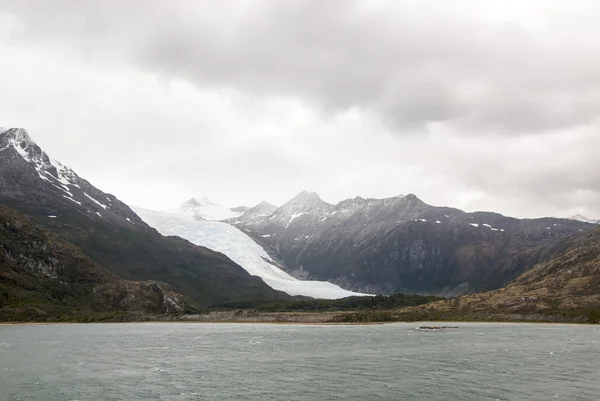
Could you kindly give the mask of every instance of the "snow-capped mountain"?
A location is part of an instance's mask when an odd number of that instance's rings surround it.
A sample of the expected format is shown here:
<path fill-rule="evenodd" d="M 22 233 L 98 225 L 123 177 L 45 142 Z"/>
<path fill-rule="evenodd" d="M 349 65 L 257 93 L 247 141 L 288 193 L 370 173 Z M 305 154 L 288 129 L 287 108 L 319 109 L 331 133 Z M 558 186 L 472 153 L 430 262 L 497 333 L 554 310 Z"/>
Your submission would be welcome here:
<path fill-rule="evenodd" d="M 592 219 L 590 219 L 580 214 L 577 214 L 573 216 L 568 219 L 572 220 L 589 223 L 594 224 L 600 224 L 600 219 L 596 220 Z"/>
<path fill-rule="evenodd" d="M 83 213 L 93 220 L 102 219 L 120 223 L 138 225 L 142 227 L 146 225 L 125 204 L 121 202 L 113 195 L 102 192 L 80 177 L 71 169 L 52 159 L 32 140 L 26 130 L 19 128 L 12 128 L 8 129 L 0 129 L 0 158 L 2 158 L 2 171 L 8 173 L 20 171 L 19 187 L 23 187 L 31 191 L 38 191 L 40 196 L 44 197 L 49 194 L 42 182 L 51 187 L 59 203 L 65 204 L 65 211 L 73 207 L 79 212 Z M 0 186 L 7 192 L 13 192 L 17 189 L 8 176 L 0 177 Z M 26 199 L 25 201 L 33 202 L 39 199 Z M 57 202 L 44 202 L 56 206 Z M 51 214 L 51 218 L 57 217 Z"/>
<path fill-rule="evenodd" d="M 192 198 L 180 206 L 180 210 L 191 216 L 197 220 L 208 220 L 219 221 L 234 218 L 244 213 L 237 207 L 237 211 L 219 205 L 211 201 L 209 198 L 204 197 L 199 200 Z"/>
<path fill-rule="evenodd" d="M 279 268 L 274 260 L 251 238 L 239 229 L 227 223 L 215 221 L 197 220 L 189 217 L 189 215 L 154 211 L 141 208 L 134 207 L 135 212 L 147 223 L 164 235 L 170 235 L 182 237 L 197 245 L 203 246 L 226 255 L 252 275 L 261 277 L 265 283 L 274 289 L 285 292 L 290 295 L 301 295 L 315 298 L 334 299 L 357 295 L 364 295 L 342 289 L 334 284 L 323 281 L 304 281 L 296 279 Z M 267 205 L 257 205 L 257 210 L 270 208 Z"/>

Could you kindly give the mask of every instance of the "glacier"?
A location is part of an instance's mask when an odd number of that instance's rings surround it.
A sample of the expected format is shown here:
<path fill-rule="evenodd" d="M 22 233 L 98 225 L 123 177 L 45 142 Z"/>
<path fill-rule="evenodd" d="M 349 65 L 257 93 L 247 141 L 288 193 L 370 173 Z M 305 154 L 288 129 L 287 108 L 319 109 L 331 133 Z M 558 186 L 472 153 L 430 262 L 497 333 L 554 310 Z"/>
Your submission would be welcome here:
<path fill-rule="evenodd" d="M 352 292 L 328 282 L 318 281 L 298 280 L 277 267 L 272 259 L 261 246 L 245 233 L 230 224 L 218 221 L 197 220 L 188 214 L 182 213 L 156 211 L 138 207 L 132 207 L 133 211 L 149 225 L 165 236 L 178 236 L 196 244 L 224 254 L 252 275 L 261 277 L 265 283 L 272 288 L 294 296 L 298 295 L 324 299 L 337 299 L 352 296 L 362 296 L 371 295 Z"/>

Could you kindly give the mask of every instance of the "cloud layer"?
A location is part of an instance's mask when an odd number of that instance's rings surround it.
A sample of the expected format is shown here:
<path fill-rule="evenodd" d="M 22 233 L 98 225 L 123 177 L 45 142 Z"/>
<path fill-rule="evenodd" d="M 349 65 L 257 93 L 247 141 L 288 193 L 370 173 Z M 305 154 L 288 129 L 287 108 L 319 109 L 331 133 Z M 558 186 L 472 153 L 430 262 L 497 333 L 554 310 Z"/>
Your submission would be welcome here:
<path fill-rule="evenodd" d="M 125 200 L 142 206 L 162 207 L 192 195 L 207 195 L 227 204 L 256 203 L 262 198 L 280 203 L 304 188 L 318 191 L 330 202 L 357 195 L 378 197 L 413 192 L 429 202 L 470 209 L 489 209 L 520 216 L 587 214 L 600 217 L 600 142 L 598 122 L 600 111 L 599 5 L 592 1 L 581 1 L 576 10 L 566 1 L 477 2 L 463 1 L 268 1 L 178 2 L 108 1 L 0 1 L 0 49 L 11 62 L 0 65 L 0 125 L 24 125 L 44 148 Z"/>

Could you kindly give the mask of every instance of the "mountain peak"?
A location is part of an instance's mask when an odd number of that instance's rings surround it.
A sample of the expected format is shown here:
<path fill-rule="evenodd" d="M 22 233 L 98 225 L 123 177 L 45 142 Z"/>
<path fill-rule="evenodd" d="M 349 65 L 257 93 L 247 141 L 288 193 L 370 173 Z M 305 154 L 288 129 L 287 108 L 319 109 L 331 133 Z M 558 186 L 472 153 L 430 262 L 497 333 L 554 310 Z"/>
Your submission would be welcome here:
<path fill-rule="evenodd" d="M 276 206 L 270 203 L 265 201 L 261 201 L 258 205 L 255 206 L 255 208 L 275 208 L 276 210 Z"/>
<path fill-rule="evenodd" d="M 31 138 L 26 130 L 21 128 L 0 128 L 0 151 L 7 149 L 11 147 L 26 161 L 35 165 L 37 169 L 47 169 L 52 168 L 52 163 L 47 155 Z"/>
<path fill-rule="evenodd" d="M 573 216 L 568 219 L 582 222 L 596 224 L 600 224 L 600 220 L 598 220 L 590 219 L 580 214 L 577 214 Z"/>
<path fill-rule="evenodd" d="M 243 221 L 252 221 L 266 217 L 272 215 L 277 209 L 277 207 L 267 202 L 263 201 L 258 204 L 252 207 L 245 211 L 240 215 L 238 220 Z"/>
<path fill-rule="evenodd" d="M 186 210 L 192 209 L 204 206 L 217 206 L 216 204 L 206 197 L 202 197 L 199 201 L 194 197 L 193 197 L 181 205 L 181 209 Z"/>
<path fill-rule="evenodd" d="M 315 192 L 311 192 L 304 190 L 291 200 L 293 201 L 306 202 L 317 201 L 321 201 L 321 199 L 317 193 Z"/>
<path fill-rule="evenodd" d="M 183 206 L 187 205 L 192 206 L 199 206 L 201 205 L 197 199 L 193 197 L 192 198 L 188 200 L 188 201 L 181 205 Z"/>
<path fill-rule="evenodd" d="M 402 198 L 401 198 L 403 202 L 407 203 L 411 205 L 425 204 L 424 202 L 415 195 L 411 193 L 409 194 L 408 194 Z"/>
<path fill-rule="evenodd" d="M 243 211 L 230 209 L 219 205 L 215 203 L 206 197 L 203 197 L 198 200 L 197 198 L 192 198 L 180 206 L 180 210 L 198 220 L 212 220 L 219 221 L 237 217 L 243 213 Z"/>

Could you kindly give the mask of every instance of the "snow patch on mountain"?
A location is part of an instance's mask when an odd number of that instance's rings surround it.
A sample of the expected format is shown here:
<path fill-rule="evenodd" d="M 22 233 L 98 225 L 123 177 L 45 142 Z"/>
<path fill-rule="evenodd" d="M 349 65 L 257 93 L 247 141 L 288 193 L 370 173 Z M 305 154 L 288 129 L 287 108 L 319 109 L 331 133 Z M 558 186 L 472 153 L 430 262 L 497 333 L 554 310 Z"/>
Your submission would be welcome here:
<path fill-rule="evenodd" d="M 83 194 L 88 198 L 98 205 L 104 209 L 107 209 L 108 206 L 103 204 L 97 200 L 95 199 L 91 196 L 84 192 Z"/>
<path fill-rule="evenodd" d="M 573 216 L 568 219 L 593 224 L 600 224 L 600 219 L 596 220 L 592 219 L 590 219 L 580 214 L 577 214 Z"/>
<path fill-rule="evenodd" d="M 40 178 L 51 183 L 59 189 L 63 188 L 64 191 L 69 192 L 68 185 L 79 187 L 77 183 L 78 177 L 74 171 L 55 160 L 51 160 L 48 156 L 31 138 L 25 129 L 19 128 L 11 128 L 7 129 L 3 128 L 0 131 L 0 135 L 3 135 L 3 140 L 6 141 L 6 145 L 0 149 L 0 151 L 7 149 L 9 146 L 13 147 L 22 158 L 29 163 L 34 166 Z"/>
<path fill-rule="evenodd" d="M 316 298 L 335 299 L 359 295 L 367 295 L 348 291 L 328 282 L 298 280 L 277 267 L 274 262 L 261 246 L 240 230 L 229 224 L 217 221 L 195 220 L 189 213 L 179 214 L 155 211 L 136 207 L 132 208 L 146 223 L 155 228 L 162 234 L 179 236 L 197 245 L 203 246 L 226 255 L 252 275 L 261 277 L 266 284 L 275 289 L 285 292 L 290 295 L 300 295 Z"/>
<path fill-rule="evenodd" d="M 301 212 L 299 213 L 295 213 L 291 216 L 289 222 L 288 220 L 287 226 L 288 226 L 297 218 L 307 213 L 305 212 Z"/>

